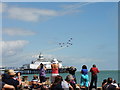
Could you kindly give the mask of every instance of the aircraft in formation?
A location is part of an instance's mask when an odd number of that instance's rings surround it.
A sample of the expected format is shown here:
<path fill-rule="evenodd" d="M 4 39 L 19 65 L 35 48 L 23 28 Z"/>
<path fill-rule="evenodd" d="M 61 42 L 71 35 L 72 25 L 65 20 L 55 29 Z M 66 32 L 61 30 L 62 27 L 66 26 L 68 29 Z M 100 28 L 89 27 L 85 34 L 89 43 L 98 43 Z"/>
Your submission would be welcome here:
<path fill-rule="evenodd" d="M 73 38 L 71 38 L 66 42 L 60 42 L 59 45 L 61 47 L 65 46 L 68 47 L 72 45 L 73 45 L 72 42 Z"/>

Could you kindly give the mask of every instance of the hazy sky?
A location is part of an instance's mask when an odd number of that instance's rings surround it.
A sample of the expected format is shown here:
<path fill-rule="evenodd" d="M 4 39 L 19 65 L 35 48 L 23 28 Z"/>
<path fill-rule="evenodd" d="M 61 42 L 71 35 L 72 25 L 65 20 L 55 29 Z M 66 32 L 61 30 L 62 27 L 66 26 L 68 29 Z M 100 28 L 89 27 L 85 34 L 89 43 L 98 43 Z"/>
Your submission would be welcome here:
<path fill-rule="evenodd" d="M 32 2 L 14 3 L 10 2 L 12 3 L 3 3 L 3 7 L 1 12 L 0 13 L 2 13 L 2 49 L 2 61 L 3 66 L 15 66 L 19 67 L 23 65 L 24 64 L 28 64 L 33 60 L 35 60 L 41 51 L 45 58 L 56 58 L 62 61 L 64 66 L 74 66 L 78 68 L 78 70 L 80 70 L 82 65 L 85 64 L 90 68 L 92 64 L 96 64 L 99 68 L 101 70 L 116 70 L 118 67 L 118 3 L 116 2 L 102 2 L 98 3 L 90 2 L 92 3 L 80 2 L 73 2 L 75 3 L 69 2 L 60 2 L 56 3 L 50 2 L 51 3 L 45 2 L 46 3 L 40 2 L 36 2 L 38 3 Z M 68 47 L 60 47 L 59 43 L 65 43 L 71 38 L 74 40 L 70 41 L 74 44 Z"/>

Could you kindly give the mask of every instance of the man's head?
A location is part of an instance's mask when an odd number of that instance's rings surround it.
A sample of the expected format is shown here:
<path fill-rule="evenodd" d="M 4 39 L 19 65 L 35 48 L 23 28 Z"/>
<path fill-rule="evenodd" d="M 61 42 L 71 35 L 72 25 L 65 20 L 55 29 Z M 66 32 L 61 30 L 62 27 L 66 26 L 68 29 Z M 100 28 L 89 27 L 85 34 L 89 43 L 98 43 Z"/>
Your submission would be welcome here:
<path fill-rule="evenodd" d="M 96 67 L 95 63 L 94 65 L 93 63 L 93 67 Z"/>
<path fill-rule="evenodd" d="M 112 83 L 112 78 L 109 77 L 107 80 L 107 81 L 109 84 Z"/>
<path fill-rule="evenodd" d="M 8 74 L 12 76 L 14 76 L 16 74 L 14 70 L 13 69 L 9 69 L 11 70 L 8 70 Z"/>

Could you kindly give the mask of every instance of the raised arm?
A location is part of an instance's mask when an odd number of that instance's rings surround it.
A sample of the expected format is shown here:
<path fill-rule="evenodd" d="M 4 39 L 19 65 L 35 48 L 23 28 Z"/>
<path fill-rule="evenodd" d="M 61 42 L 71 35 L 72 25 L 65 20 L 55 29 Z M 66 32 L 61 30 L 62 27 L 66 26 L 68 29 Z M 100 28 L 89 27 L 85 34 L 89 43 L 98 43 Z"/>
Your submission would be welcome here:
<path fill-rule="evenodd" d="M 40 69 L 40 65 L 36 68 L 39 69 Z"/>
<path fill-rule="evenodd" d="M 6 84 L 2 87 L 5 89 L 2 90 L 6 89 L 4 90 L 10 89 L 11 90 L 15 90 L 14 86 Z"/>

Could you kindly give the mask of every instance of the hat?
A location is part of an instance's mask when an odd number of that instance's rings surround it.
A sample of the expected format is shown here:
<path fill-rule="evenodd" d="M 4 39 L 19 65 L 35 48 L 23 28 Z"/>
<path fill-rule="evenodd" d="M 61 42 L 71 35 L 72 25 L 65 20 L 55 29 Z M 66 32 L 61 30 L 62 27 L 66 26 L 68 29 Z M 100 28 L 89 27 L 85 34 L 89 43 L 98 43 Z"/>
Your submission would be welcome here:
<path fill-rule="evenodd" d="M 14 70 L 10 69 L 9 71 L 8 69 L 8 74 L 11 75 L 15 75 L 16 74 Z"/>
<path fill-rule="evenodd" d="M 73 80 L 74 79 L 72 75 L 67 75 L 66 80 L 69 81 Z"/>
<path fill-rule="evenodd" d="M 52 63 L 57 64 L 58 63 L 57 59 L 53 59 L 52 62 Z"/>

